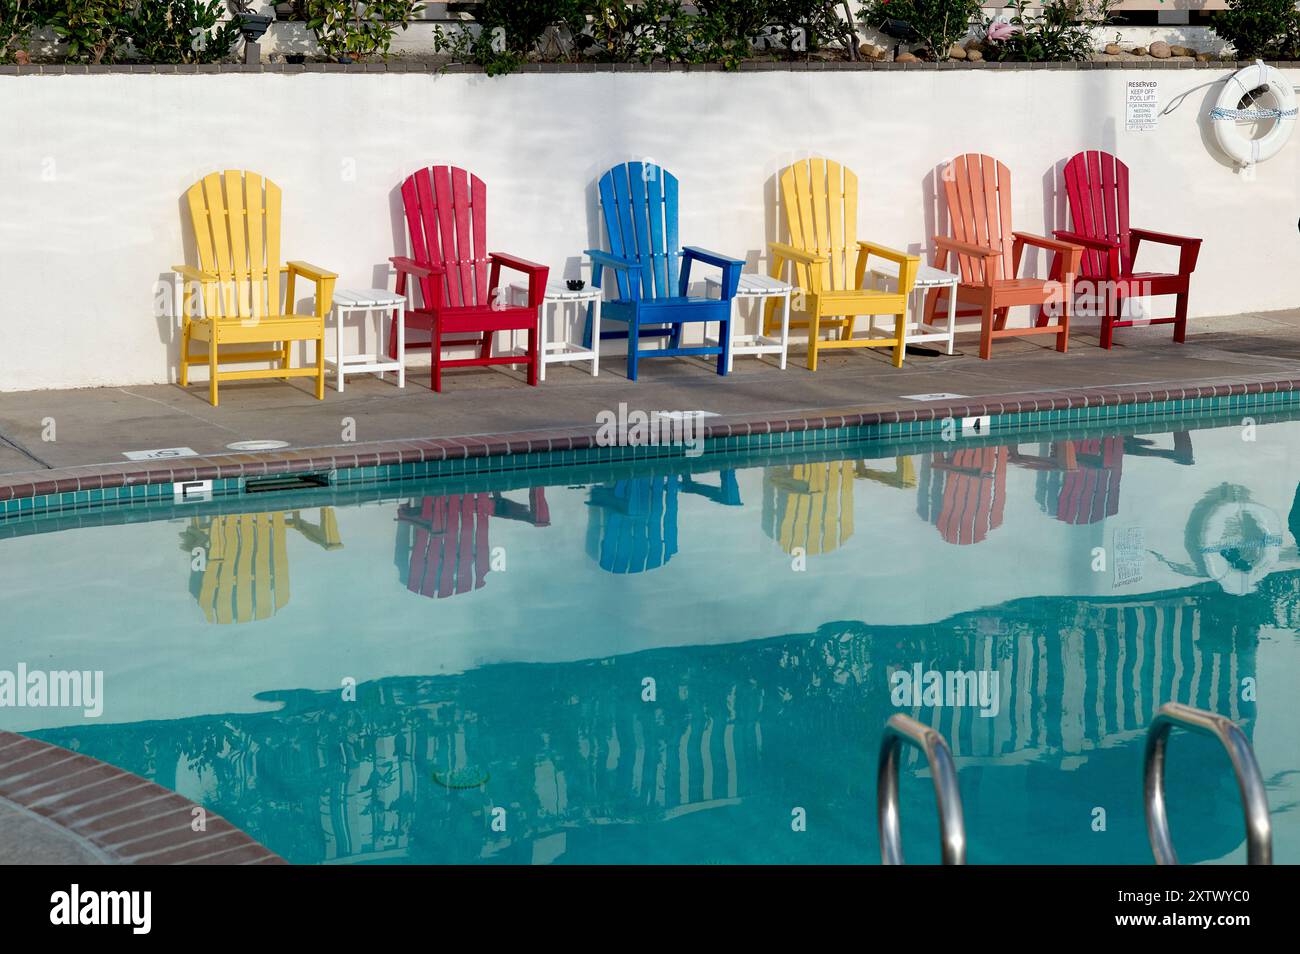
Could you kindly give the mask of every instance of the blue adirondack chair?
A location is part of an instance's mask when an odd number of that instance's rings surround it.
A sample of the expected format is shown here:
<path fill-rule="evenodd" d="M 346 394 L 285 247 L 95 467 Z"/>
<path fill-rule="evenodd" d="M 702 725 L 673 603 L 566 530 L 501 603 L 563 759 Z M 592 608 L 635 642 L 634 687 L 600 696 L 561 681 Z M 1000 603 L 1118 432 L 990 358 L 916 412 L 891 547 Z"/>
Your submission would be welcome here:
<path fill-rule="evenodd" d="M 731 306 L 744 262 L 696 247 L 678 248 L 678 179 L 657 165 L 633 161 L 610 169 L 598 182 L 609 250 L 590 249 L 586 253 L 592 263 L 592 286 L 601 289 L 604 267 L 614 271 L 617 297 L 602 303 L 602 320 L 626 323 L 627 330 L 601 331 L 601 339 L 628 339 L 627 375 L 635 382 L 639 358 L 652 356 L 717 355 L 717 374 L 726 375 Z M 689 279 L 694 262 L 719 267 L 722 272 L 722 294 L 720 300 L 688 296 Z M 681 342 L 682 326 L 687 323 L 716 322 L 721 326 L 717 345 L 683 346 Z M 645 352 L 639 347 L 643 338 L 669 339 L 666 344 Z M 591 348 L 591 316 L 589 308 L 583 346 Z"/>

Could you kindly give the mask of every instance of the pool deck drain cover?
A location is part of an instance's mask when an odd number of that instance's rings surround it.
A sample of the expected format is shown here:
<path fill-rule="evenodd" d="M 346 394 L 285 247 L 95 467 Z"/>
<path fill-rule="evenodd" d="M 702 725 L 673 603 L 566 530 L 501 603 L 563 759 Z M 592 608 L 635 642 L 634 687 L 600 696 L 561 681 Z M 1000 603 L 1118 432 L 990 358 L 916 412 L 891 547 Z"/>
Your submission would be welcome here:
<path fill-rule="evenodd" d="M 166 448 L 123 452 L 123 456 L 132 461 L 144 461 L 163 460 L 175 458 L 198 456 L 196 451 L 188 447 L 175 447 L 173 448 Z"/>
<path fill-rule="evenodd" d="M 929 401 L 967 398 L 967 395 L 949 392 L 935 392 L 906 395 L 900 395 L 901 399 L 917 401 Z"/>
<path fill-rule="evenodd" d="M 290 445 L 288 441 L 266 439 L 268 440 L 251 440 L 239 441 L 226 445 L 227 450 L 242 451 L 262 451 L 286 448 Z"/>

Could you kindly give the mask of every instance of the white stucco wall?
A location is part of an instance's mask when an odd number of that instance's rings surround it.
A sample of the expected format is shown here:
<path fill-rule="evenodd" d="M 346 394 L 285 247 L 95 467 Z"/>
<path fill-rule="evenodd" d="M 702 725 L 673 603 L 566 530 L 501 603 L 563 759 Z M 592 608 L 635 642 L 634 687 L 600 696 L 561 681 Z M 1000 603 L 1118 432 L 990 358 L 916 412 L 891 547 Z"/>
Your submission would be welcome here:
<path fill-rule="evenodd" d="M 1217 88 L 1196 89 L 1154 132 L 1124 132 L 1124 91 L 1127 80 L 1159 80 L 1162 102 L 1227 74 L 1219 71 L 1050 70 L 513 75 L 325 74 L 13 76 L 0 78 L 0 391 L 163 382 L 176 378 L 177 330 L 154 306 L 158 284 L 189 247 L 182 193 L 203 174 L 225 168 L 255 169 L 279 182 L 285 192 L 284 253 L 339 271 L 342 287 L 386 280 L 386 259 L 404 242 L 397 189 L 402 178 L 424 163 L 451 162 L 472 169 L 489 184 L 489 244 L 576 274 L 580 251 L 597 239 L 593 180 L 616 161 L 650 157 L 676 173 L 682 184 L 682 241 L 757 260 L 774 229 L 773 175 L 796 157 L 818 152 L 846 163 L 862 178 L 861 233 L 888 244 L 919 251 L 944 220 L 935 188 L 936 168 L 958 151 L 984 151 L 1009 164 L 1016 184 L 1016 228 L 1039 232 L 1066 225 L 1056 172 L 1066 158 L 1085 146 L 1113 149 L 1132 167 L 1136 225 L 1206 238 L 1191 301 L 1194 316 L 1291 307 L 1300 299 L 1297 175 L 1300 140 L 1248 177 L 1235 172 L 1209 146 L 1204 116 Z M 1173 253 L 1150 249 L 1147 267 L 1172 264 Z"/>

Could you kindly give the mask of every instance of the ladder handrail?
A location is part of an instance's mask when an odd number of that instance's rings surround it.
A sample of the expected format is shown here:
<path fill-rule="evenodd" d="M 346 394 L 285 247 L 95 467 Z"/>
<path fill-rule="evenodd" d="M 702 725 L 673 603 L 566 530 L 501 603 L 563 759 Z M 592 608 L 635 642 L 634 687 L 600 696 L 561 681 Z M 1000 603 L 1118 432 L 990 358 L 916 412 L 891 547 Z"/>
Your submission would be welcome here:
<path fill-rule="evenodd" d="M 883 865 L 900 865 L 904 863 L 899 820 L 899 756 L 904 742 L 913 745 L 925 753 L 931 772 L 939 815 L 943 865 L 964 865 L 966 844 L 961 799 L 955 768 L 949 749 L 943 737 L 938 731 L 903 714 L 896 714 L 887 719 L 879 753 L 877 777 L 878 823 Z"/>
<path fill-rule="evenodd" d="M 1159 865 L 1177 865 L 1178 861 L 1171 839 L 1168 822 L 1164 786 L 1165 753 L 1170 732 L 1175 725 L 1217 739 L 1227 752 L 1236 777 L 1245 815 L 1248 865 L 1272 865 L 1271 823 L 1264 782 L 1252 746 L 1240 729 L 1228 719 L 1215 713 L 1179 703 L 1166 703 L 1158 710 L 1149 727 L 1144 756 L 1144 788 L 1147 828 L 1155 860 Z"/>

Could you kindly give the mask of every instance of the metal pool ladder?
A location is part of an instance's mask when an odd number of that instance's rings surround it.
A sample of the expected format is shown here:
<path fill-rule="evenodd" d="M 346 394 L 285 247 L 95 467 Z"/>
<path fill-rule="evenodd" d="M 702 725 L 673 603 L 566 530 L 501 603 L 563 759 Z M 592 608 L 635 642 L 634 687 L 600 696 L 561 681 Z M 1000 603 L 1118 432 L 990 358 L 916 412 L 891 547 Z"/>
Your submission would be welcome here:
<path fill-rule="evenodd" d="M 943 865 L 964 865 L 966 844 L 961 798 L 955 769 L 949 749 L 942 735 L 936 730 L 902 714 L 894 714 L 887 720 L 879 754 L 877 778 L 878 824 L 883 865 L 903 865 L 899 812 L 899 759 L 904 743 L 915 746 L 925 754 L 933 780 L 939 815 Z"/>
<path fill-rule="evenodd" d="M 1178 861 L 1171 839 L 1168 823 L 1164 785 L 1165 754 L 1169 735 L 1174 725 L 1216 738 L 1227 752 L 1236 777 L 1245 815 L 1248 865 L 1272 865 L 1271 823 L 1263 779 L 1251 745 L 1239 728 L 1226 717 L 1179 703 L 1165 703 L 1157 712 L 1148 730 L 1144 760 L 1144 790 L 1147 827 L 1156 864 L 1177 865 Z"/>

